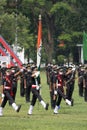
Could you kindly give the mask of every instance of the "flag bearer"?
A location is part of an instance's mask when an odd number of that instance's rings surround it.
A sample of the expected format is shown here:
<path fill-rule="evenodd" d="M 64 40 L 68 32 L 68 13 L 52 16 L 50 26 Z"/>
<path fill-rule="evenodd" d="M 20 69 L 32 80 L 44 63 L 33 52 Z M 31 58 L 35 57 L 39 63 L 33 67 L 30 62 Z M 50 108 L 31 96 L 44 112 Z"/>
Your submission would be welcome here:
<path fill-rule="evenodd" d="M 37 67 L 35 67 L 33 68 L 32 77 L 32 86 L 31 90 L 33 95 L 32 94 L 32 99 L 31 104 L 28 111 L 28 114 L 31 115 L 34 107 L 37 99 L 38 99 L 42 106 L 47 110 L 48 110 L 49 103 L 48 105 L 48 103 L 46 104 L 42 98 L 39 92 L 40 92 L 40 82 L 41 84 L 40 79 L 40 75 L 38 71 L 37 72 Z"/>

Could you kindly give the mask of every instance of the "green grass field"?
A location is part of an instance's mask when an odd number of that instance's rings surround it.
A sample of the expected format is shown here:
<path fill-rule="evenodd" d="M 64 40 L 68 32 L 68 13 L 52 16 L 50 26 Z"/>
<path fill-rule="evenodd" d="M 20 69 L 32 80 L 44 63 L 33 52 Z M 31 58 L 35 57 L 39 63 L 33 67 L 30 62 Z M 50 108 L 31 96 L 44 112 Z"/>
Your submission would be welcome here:
<path fill-rule="evenodd" d="M 30 103 L 26 103 L 24 97 L 20 97 L 19 91 L 20 91 L 18 87 L 18 89 L 16 98 L 16 102 L 17 104 L 21 103 L 22 105 L 22 107 L 19 113 L 16 113 L 7 103 L 5 108 L 4 109 L 3 113 L 4 113 L 3 117 L 0 117 L 0 130 L 87 130 L 87 102 L 84 101 L 84 98 L 79 97 L 78 95 L 78 91 L 77 80 L 75 84 L 75 89 L 73 94 L 74 102 L 74 106 L 72 107 L 65 104 L 64 100 L 62 100 L 61 105 L 61 109 L 59 110 L 59 114 L 55 115 L 54 116 L 53 111 L 49 105 L 49 111 L 44 110 L 44 109 L 38 101 L 37 102 L 35 106 L 33 111 L 33 115 L 29 116 L 27 113 Z M 49 88 L 46 83 L 46 79 L 45 72 L 41 72 L 41 77 L 42 85 L 41 92 L 42 96 L 45 101 L 50 103 L 49 94 Z"/>

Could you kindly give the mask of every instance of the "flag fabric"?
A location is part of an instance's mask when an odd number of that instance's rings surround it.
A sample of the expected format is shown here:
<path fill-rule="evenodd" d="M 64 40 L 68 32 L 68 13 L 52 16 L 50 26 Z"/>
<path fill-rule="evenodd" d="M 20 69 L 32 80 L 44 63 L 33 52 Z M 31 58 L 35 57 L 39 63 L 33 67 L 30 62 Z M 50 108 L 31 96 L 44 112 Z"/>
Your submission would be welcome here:
<path fill-rule="evenodd" d="M 42 26 L 41 15 L 39 15 L 39 21 L 38 28 L 38 32 L 37 45 L 37 67 L 39 71 L 40 69 L 41 56 L 42 42 Z"/>
<path fill-rule="evenodd" d="M 87 60 L 87 35 L 84 31 L 83 33 L 83 58 L 86 62 Z"/>

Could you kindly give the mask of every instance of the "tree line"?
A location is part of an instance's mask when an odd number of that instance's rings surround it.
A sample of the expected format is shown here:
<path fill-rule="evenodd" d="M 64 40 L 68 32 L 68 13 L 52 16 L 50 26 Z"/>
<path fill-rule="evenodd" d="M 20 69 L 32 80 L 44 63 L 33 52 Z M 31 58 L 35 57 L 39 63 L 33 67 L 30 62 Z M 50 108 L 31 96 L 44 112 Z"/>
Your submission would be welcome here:
<path fill-rule="evenodd" d="M 85 0 L 35 0 L 0 0 L 0 35 L 2 35 L 10 45 L 15 44 L 15 42 L 17 42 L 17 45 L 24 47 L 25 51 L 25 57 L 30 58 L 32 58 L 35 62 L 36 60 L 36 45 L 37 41 L 38 21 L 38 17 L 40 13 L 42 16 L 42 39 L 43 43 L 42 50 L 42 62 L 51 62 L 53 61 L 61 63 L 70 59 L 74 62 L 77 63 L 79 62 L 78 53 L 78 49 L 77 44 L 82 44 L 83 36 L 83 31 L 87 31 L 87 9 L 86 4 L 87 6 L 87 1 Z M 15 39 L 15 37 L 17 37 L 17 41 Z"/>

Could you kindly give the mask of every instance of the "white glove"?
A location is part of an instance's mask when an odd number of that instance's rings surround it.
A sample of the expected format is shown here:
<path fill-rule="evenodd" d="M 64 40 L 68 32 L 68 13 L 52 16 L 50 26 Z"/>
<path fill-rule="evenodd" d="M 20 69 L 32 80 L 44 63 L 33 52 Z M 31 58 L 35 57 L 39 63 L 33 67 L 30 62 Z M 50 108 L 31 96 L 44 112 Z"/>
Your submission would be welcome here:
<path fill-rule="evenodd" d="M 61 85 L 62 84 L 58 84 L 56 85 L 60 87 Z"/>
<path fill-rule="evenodd" d="M 39 90 L 40 87 L 38 86 L 37 85 L 36 90 Z"/>
<path fill-rule="evenodd" d="M 20 69 L 21 72 L 23 72 L 23 69 Z"/>
<path fill-rule="evenodd" d="M 40 73 L 39 71 L 35 73 L 35 76 L 38 77 Z"/>
<path fill-rule="evenodd" d="M 54 90 L 54 95 L 57 95 L 57 92 L 58 91 Z"/>
<path fill-rule="evenodd" d="M 23 67 L 19 70 L 22 72 L 27 69 L 24 67 Z"/>
<path fill-rule="evenodd" d="M 6 97 L 5 96 L 2 92 L 2 98 Z"/>

